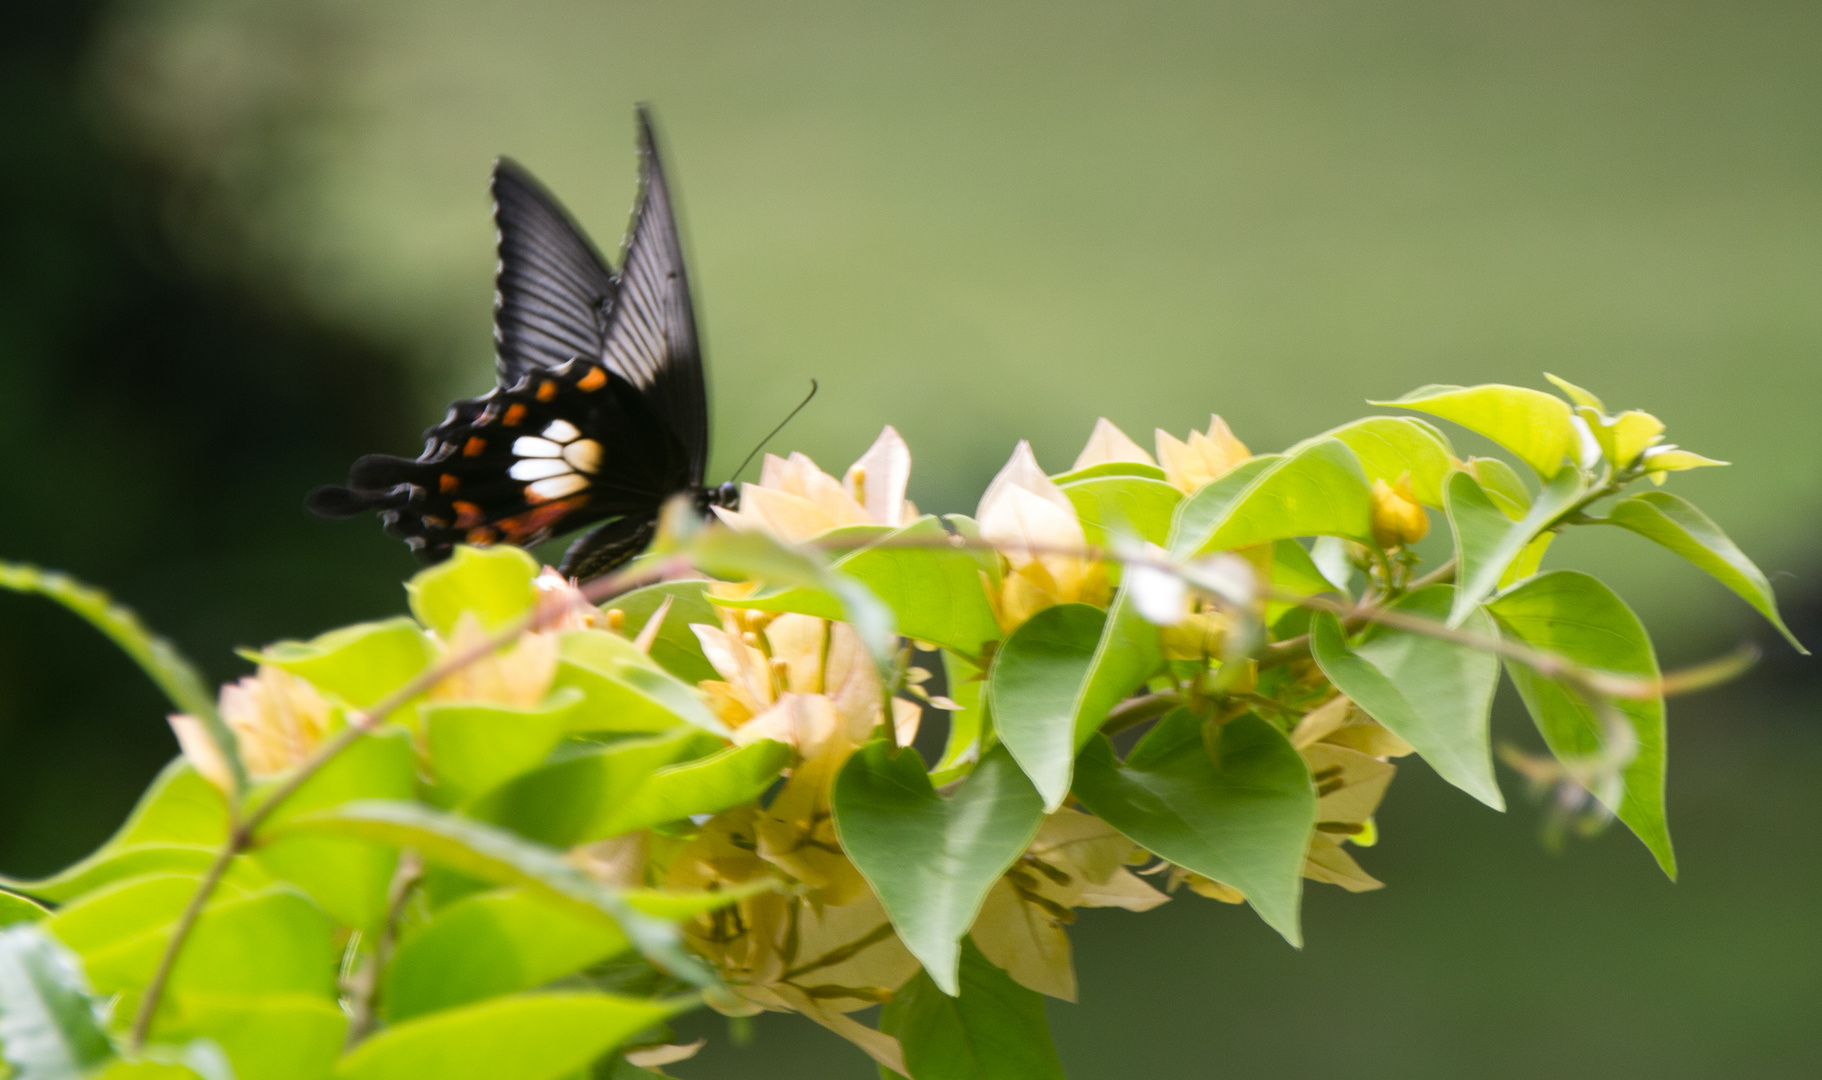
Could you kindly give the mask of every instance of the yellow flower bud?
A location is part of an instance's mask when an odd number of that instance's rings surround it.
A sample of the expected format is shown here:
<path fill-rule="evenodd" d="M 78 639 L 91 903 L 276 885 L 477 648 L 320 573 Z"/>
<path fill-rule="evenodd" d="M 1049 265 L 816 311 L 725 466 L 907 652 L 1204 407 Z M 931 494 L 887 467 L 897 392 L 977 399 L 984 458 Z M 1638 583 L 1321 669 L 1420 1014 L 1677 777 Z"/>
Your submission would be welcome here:
<path fill-rule="evenodd" d="M 1411 490 L 1409 474 L 1400 478 L 1396 487 L 1387 484 L 1382 480 L 1375 480 L 1371 500 L 1371 524 L 1374 540 L 1382 548 L 1387 549 L 1414 544 L 1426 536 L 1429 529 L 1429 520 L 1425 511 L 1417 502 Z"/>
<path fill-rule="evenodd" d="M 1176 625 L 1160 628 L 1160 648 L 1164 658 L 1172 660 L 1202 660 L 1219 655 L 1229 630 L 1229 619 L 1218 613 L 1191 613 Z"/>

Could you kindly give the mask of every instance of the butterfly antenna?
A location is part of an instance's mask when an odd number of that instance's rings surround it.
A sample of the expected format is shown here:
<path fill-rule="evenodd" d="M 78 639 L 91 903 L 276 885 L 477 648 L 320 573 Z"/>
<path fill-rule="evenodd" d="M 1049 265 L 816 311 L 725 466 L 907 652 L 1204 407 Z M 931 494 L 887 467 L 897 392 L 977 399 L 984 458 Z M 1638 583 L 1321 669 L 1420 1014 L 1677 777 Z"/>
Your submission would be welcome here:
<path fill-rule="evenodd" d="M 805 408 L 816 395 L 819 388 L 818 380 L 812 379 L 809 393 L 776 427 L 755 446 L 731 476 L 737 478 L 751 462 L 778 433 L 783 430 L 795 416 Z"/>

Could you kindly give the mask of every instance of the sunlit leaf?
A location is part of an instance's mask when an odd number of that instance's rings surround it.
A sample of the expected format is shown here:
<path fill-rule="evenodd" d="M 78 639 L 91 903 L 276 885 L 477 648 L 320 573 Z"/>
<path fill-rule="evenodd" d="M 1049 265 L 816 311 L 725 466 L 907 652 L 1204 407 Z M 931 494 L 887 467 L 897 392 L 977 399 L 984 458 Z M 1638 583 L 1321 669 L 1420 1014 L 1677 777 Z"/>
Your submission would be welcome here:
<path fill-rule="evenodd" d="M 437 659 L 437 649 L 415 622 L 404 617 L 378 622 L 360 624 L 328 632 L 308 642 L 279 642 L 250 658 L 289 671 L 358 708 L 370 707 L 416 676 Z"/>
<path fill-rule="evenodd" d="M 719 677 L 703 655 L 699 641 L 687 627 L 692 623 L 719 625 L 719 619 L 706 594 L 709 581 L 685 580 L 659 583 L 625 593 L 605 603 L 602 609 L 622 611 L 624 624 L 620 632 L 629 639 L 639 635 L 666 600 L 670 601 L 663 625 L 656 635 L 649 654 L 652 660 L 676 677 L 692 685 L 706 679 Z"/>
<path fill-rule="evenodd" d="M 1412 417 L 1367 417 L 1330 430 L 1324 436 L 1339 439 L 1355 452 L 1369 481 L 1381 480 L 1394 485 L 1407 473 L 1417 500 L 1427 505 L 1441 507 L 1441 484 L 1455 463 L 1453 449 L 1444 435 L 1429 423 Z"/>
<path fill-rule="evenodd" d="M 964 942 L 959 961 L 959 994 L 943 990 L 928 973 L 921 973 L 896 993 L 881 1015 L 881 1029 L 897 1037 L 903 1049 L 905 1064 L 913 1080 L 1063 1080 L 1065 1074 L 1050 1037 L 1043 996 L 1020 985 L 986 959 L 971 940 Z"/>
<path fill-rule="evenodd" d="M 605 815 L 594 818 L 581 833 L 580 842 L 626 833 L 698 815 L 714 813 L 755 800 L 769 788 L 792 758 L 790 746 L 769 740 L 761 740 L 748 745 L 728 747 L 706 757 L 661 767 L 619 798 Z"/>
<path fill-rule="evenodd" d="M 1004 749 L 993 750 L 945 799 L 933 788 L 918 753 L 877 740 L 858 750 L 839 774 L 833 793 L 834 824 L 842 846 L 883 903 L 901 940 L 945 993 L 957 993 L 960 941 L 977 915 L 989 888 L 1031 842 L 1043 818 L 1043 800 Z"/>
<path fill-rule="evenodd" d="M 678 1010 L 678 1004 L 592 993 L 543 993 L 496 1000 L 436 1013 L 391 1027 L 355 1047 L 335 1068 L 336 1080 L 400 1080 L 407 1077 L 434 1077 L 438 1080 L 558 1080 L 588 1065 L 631 1036 Z"/>
<path fill-rule="evenodd" d="M 1164 470 L 1158 466 L 1137 461 L 1110 461 L 1050 477 L 1059 486 L 1105 477 L 1136 477 L 1162 481 L 1165 477 Z"/>
<path fill-rule="evenodd" d="M 723 744 L 705 733 L 686 728 L 665 736 L 620 740 L 610 744 L 581 750 L 535 769 L 476 801 L 467 810 L 473 816 L 503 825 L 524 836 L 555 847 L 565 848 L 615 834 L 614 820 L 624 815 L 623 807 L 661 768 L 716 753 Z"/>
<path fill-rule="evenodd" d="M 447 639 L 464 613 L 475 617 L 487 632 L 498 632 L 531 614 L 537 602 L 537 589 L 533 583 L 540 569 L 536 560 L 522 549 L 508 544 L 483 547 L 457 545 L 449 559 L 419 572 L 406 584 L 411 610 L 421 623 Z"/>
<path fill-rule="evenodd" d="M 315 995 L 271 994 L 252 997 L 174 993 L 159 1025 L 166 1040 L 206 1039 L 219 1046 L 231 1063 L 233 1080 L 319 1080 L 329 1074 L 341 1050 L 348 1018 L 336 1002 Z"/>
<path fill-rule="evenodd" d="M 454 805 L 505 782 L 541 763 L 569 729 L 571 715 L 587 699 L 575 688 L 563 688 L 534 710 L 482 703 L 437 702 L 420 705 L 420 726 L 436 783 L 433 798 L 442 805 Z"/>
<path fill-rule="evenodd" d="M 1764 574 L 1711 519 L 1690 503 L 1668 492 L 1647 492 L 1619 501 L 1604 519 L 1607 523 L 1628 529 L 1677 553 L 1727 586 L 1771 622 L 1801 654 L 1809 653 L 1780 618 L 1774 593 Z"/>
<path fill-rule="evenodd" d="M 256 862 L 276 877 L 296 883 L 340 923 L 369 930 L 377 929 L 386 914 L 388 889 L 396 863 L 396 853 L 386 847 L 331 836 L 273 836 L 288 819 L 361 799 L 411 799 L 417 791 L 417 763 L 408 732 L 390 724 L 356 741 L 309 779 L 276 810 L 261 829 L 261 842 L 252 854 Z"/>
<path fill-rule="evenodd" d="M 567 714 L 571 731 L 636 733 L 661 732 L 686 725 L 720 735 L 728 734 L 725 726 L 708 708 L 693 686 L 683 683 L 640 654 L 629 642 L 605 632 L 582 631 L 562 634 L 559 641 L 559 661 L 551 689 L 573 688 L 584 694 L 585 702 Z"/>
<path fill-rule="evenodd" d="M 1077 763 L 1074 793 L 1084 806 L 1136 843 L 1174 863 L 1241 891 L 1264 920 L 1294 945 L 1301 945 L 1298 911 L 1301 893 L 1301 869 L 1309 836 L 1315 822 L 1316 795 L 1302 758 L 1278 730 L 1255 716 L 1243 716 L 1223 726 L 1211 757 L 1199 718 L 1180 708 L 1159 721 L 1121 765 L 1105 736 L 1089 741 Z"/>
<path fill-rule="evenodd" d="M 49 913 L 46 909 L 28 898 L 0 890 L 0 927 L 23 922 L 34 922 L 44 917 Z"/>
<path fill-rule="evenodd" d="M 1387 728 L 1413 746 L 1443 778 L 1493 808 L 1505 809 L 1493 772 L 1487 724 L 1499 675 L 1499 658 L 1491 653 L 1386 625 L 1371 627 L 1358 644 L 1350 648 L 1335 616 L 1322 611 L 1312 620 L 1311 653 L 1337 689 Z M 1441 623 L 1449 611 L 1454 588 L 1441 584 L 1401 598 L 1391 610 Z M 1496 631 L 1484 612 L 1474 611 L 1463 626 L 1491 639 Z"/>
<path fill-rule="evenodd" d="M 1102 475 L 1062 483 L 1062 489 L 1076 509 L 1088 541 L 1091 545 L 1107 547 L 1111 535 L 1134 535 L 1161 546 L 1167 541 L 1174 512 L 1184 495 L 1179 489 L 1159 478 L 1137 475 Z"/>
<path fill-rule="evenodd" d="M 1093 606 L 1072 603 L 1052 606 L 1036 613 L 1006 638 L 989 671 L 988 694 L 998 736 L 1052 809 L 1067 795 L 1078 741 L 1079 692 L 1094 660 L 1108 615 Z M 1140 620 L 1140 632 L 1148 634 L 1156 652 L 1156 629 Z M 1128 620 L 1139 618 L 1130 608 L 1124 614 Z M 1122 638 L 1133 629 L 1123 625 Z M 1110 664 L 1123 658 L 1109 657 Z"/>
<path fill-rule="evenodd" d="M 1469 387 L 1438 385 L 1425 386 L 1396 400 L 1370 402 L 1377 405 L 1395 405 L 1447 419 L 1484 436 L 1513 453 L 1546 479 L 1556 475 L 1567 459 L 1574 456 L 1577 443 L 1570 406 L 1555 395 L 1527 388 L 1496 384 Z"/>
<path fill-rule="evenodd" d="M 1370 543 L 1372 536 L 1370 516 L 1371 489 L 1355 453 L 1337 439 L 1323 438 L 1308 443 L 1291 455 L 1255 457 L 1199 491 L 1179 505 L 1168 545 L 1173 558 L 1186 559 L 1205 552 L 1228 550 L 1299 536 L 1336 535 Z"/>
<path fill-rule="evenodd" d="M 1596 670 L 1652 680 L 1660 674 L 1655 654 L 1644 628 L 1624 601 L 1596 579 L 1575 571 L 1557 571 L 1529 580 L 1488 605 L 1503 633 L 1536 649 L 1557 654 Z M 1620 773 L 1621 789 L 1617 796 L 1597 785 L 1592 789 L 1647 846 L 1667 875 L 1675 877 L 1675 859 L 1666 825 L 1664 795 L 1666 755 L 1665 707 L 1661 696 L 1647 699 L 1616 699 L 1611 703 L 1630 726 L 1637 747 Z M 1595 708 L 1571 689 L 1517 662 L 1507 667 L 1535 723 L 1555 756 L 1569 765 L 1597 760 L 1614 748 Z"/>
<path fill-rule="evenodd" d="M 632 908 L 621 891 L 603 885 L 569 862 L 560 851 L 522 838 L 498 827 L 452 816 L 415 803 L 372 801 L 349 804 L 288 822 L 284 831 L 344 836 L 415 849 L 425 859 L 476 879 L 500 885 L 521 885 L 590 916 L 607 919 L 617 926 L 647 958 L 680 978 L 708 987 L 716 984 L 715 976 L 683 948 L 674 926 Z"/>
<path fill-rule="evenodd" d="M 1583 493 L 1583 482 L 1576 470 L 1566 470 L 1550 479 L 1521 519 L 1514 521 L 1498 508 L 1477 481 L 1465 471 L 1450 475 L 1445 491 L 1445 504 L 1457 552 L 1456 590 L 1447 623 L 1458 627 L 1478 605 L 1497 589 L 1508 568 L 1543 530 L 1574 505 Z"/>
<path fill-rule="evenodd" d="M 395 1024 L 419 1015 L 535 987 L 624 951 L 629 945 L 617 927 L 558 906 L 521 888 L 509 888 L 472 895 L 440 909 L 431 921 L 408 937 L 400 946 L 384 980 L 384 1015 Z"/>

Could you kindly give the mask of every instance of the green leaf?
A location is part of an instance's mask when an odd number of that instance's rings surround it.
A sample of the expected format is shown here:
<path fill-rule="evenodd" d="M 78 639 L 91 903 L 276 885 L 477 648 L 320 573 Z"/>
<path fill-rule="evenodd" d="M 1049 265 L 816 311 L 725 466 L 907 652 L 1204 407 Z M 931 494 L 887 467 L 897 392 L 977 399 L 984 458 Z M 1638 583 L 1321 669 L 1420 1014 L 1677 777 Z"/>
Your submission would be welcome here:
<path fill-rule="evenodd" d="M 0 891 L 0 927 L 25 922 L 33 922 L 43 918 L 50 913 L 46 909 L 27 897 L 16 895 L 10 892 Z"/>
<path fill-rule="evenodd" d="M 53 902 L 63 902 L 110 881 L 158 869 L 194 866 L 199 871 L 213 859 L 213 850 L 226 839 L 228 826 L 227 805 L 220 791 L 202 777 L 180 756 L 166 765 L 148 787 L 122 827 L 94 853 L 51 877 L 29 882 L 0 877 L 0 886 Z"/>
<path fill-rule="evenodd" d="M 414 848 L 424 859 L 473 878 L 499 885 L 520 885 L 584 914 L 613 922 L 646 958 L 676 976 L 701 986 L 717 986 L 718 980 L 703 964 L 682 948 L 675 926 L 637 910 L 621 891 L 603 885 L 570 863 L 562 851 L 528 841 L 497 827 L 448 815 L 416 803 L 374 801 L 350 804 L 286 823 L 286 831 L 321 833 Z"/>
<path fill-rule="evenodd" d="M 191 900 L 200 882 L 196 875 L 156 873 L 110 883 L 58 910 L 43 927 L 80 956 L 99 993 L 112 994 L 137 988 L 148 978 L 171 924 Z M 242 896 L 241 890 L 222 886 L 218 901 Z"/>
<path fill-rule="evenodd" d="M 945 799 L 936 792 L 916 751 L 876 739 L 855 752 L 836 779 L 833 796 L 834 825 L 842 847 L 881 900 L 901 940 L 945 993 L 958 993 L 959 942 L 974 921 L 990 887 L 1031 843 L 1043 818 L 1043 800 L 1007 752 L 996 747 Z"/>
<path fill-rule="evenodd" d="M 195 925 L 172 972 L 169 986 L 175 994 L 194 993 L 253 997 L 271 994 L 304 994 L 334 1002 L 337 991 L 335 979 L 338 956 L 333 926 L 322 912 L 297 891 L 278 886 L 244 896 L 224 899 L 209 905 Z M 163 931 L 154 936 L 161 953 L 169 934 Z"/>
<path fill-rule="evenodd" d="M 1345 444 L 1334 438 L 1320 438 L 1287 455 L 1251 459 L 1181 503 L 1168 545 L 1174 558 L 1184 559 L 1208 552 L 1233 549 L 1297 536 L 1334 535 L 1371 542 L 1370 504 L 1371 489 L 1357 457 Z"/>
<path fill-rule="evenodd" d="M 1308 550 L 1297 540 L 1287 539 L 1273 542 L 1269 581 L 1273 589 L 1292 596 L 1303 597 L 1325 594 L 1337 594 L 1342 591 L 1325 576 Z M 1267 604 L 1266 621 L 1268 625 L 1276 624 L 1280 617 L 1298 605 L 1272 598 Z"/>
<path fill-rule="evenodd" d="M 785 546 L 763 533 L 741 531 L 725 527 L 705 528 L 690 545 L 690 554 L 700 568 L 713 575 L 729 579 L 759 581 L 775 587 L 802 587 L 827 593 L 840 601 L 839 619 L 852 625 L 880 669 L 888 671 L 897 647 L 893 613 L 860 582 L 830 568 L 817 552 Z"/>
<path fill-rule="evenodd" d="M 1489 384 L 1467 388 L 1443 385 L 1425 386 L 1394 401 L 1369 402 L 1376 405 L 1395 405 L 1447 419 L 1484 436 L 1513 453 L 1546 479 L 1556 476 L 1578 445 L 1569 405 L 1556 396 L 1537 390 L 1500 384 Z"/>
<path fill-rule="evenodd" d="M 438 911 L 434 918 L 402 943 L 384 979 L 384 1015 L 391 1024 L 421 1015 L 539 986 L 624 951 L 629 945 L 617 927 L 558 906 L 519 887 L 471 895 Z"/>
<path fill-rule="evenodd" d="M 416 758 L 408 731 L 388 724 L 355 741 L 310 778 L 263 824 L 252 858 L 275 877 L 297 884 L 340 923 L 369 931 L 378 929 L 387 913 L 389 887 L 396 865 L 396 853 L 385 847 L 336 837 L 282 835 L 285 821 L 341 804 L 367 799 L 410 799 L 416 794 Z"/>
<path fill-rule="evenodd" d="M 1104 477 L 1135 477 L 1163 481 L 1166 475 L 1162 468 L 1142 462 L 1124 461 L 1114 461 L 1103 463 L 1051 477 L 1054 482 L 1061 486 Z"/>
<path fill-rule="evenodd" d="M 464 612 L 476 618 L 483 630 L 493 634 L 532 614 L 538 598 L 534 581 L 540 569 L 536 559 L 519 547 L 504 544 L 486 547 L 457 545 L 450 558 L 417 574 L 406 584 L 411 610 L 421 623 L 448 640 Z"/>
<path fill-rule="evenodd" d="M 1532 505 L 1533 499 L 1527 487 L 1515 469 L 1500 458 L 1474 457 L 1467 460 L 1468 469 L 1481 484 L 1484 491 L 1507 516 L 1515 521 L 1521 519 Z"/>
<path fill-rule="evenodd" d="M 1613 507 L 1604 522 L 1628 529 L 1671 550 L 1714 577 L 1760 612 L 1803 656 L 1810 653 L 1784 623 L 1778 611 L 1775 596 L 1765 575 L 1710 518 L 1686 500 L 1666 492 L 1647 492 L 1624 499 Z"/>
<path fill-rule="evenodd" d="M 1543 377 L 1564 392 L 1570 399 L 1578 405 L 1589 407 L 1603 413 L 1606 411 L 1600 399 L 1590 392 L 1565 380 L 1546 372 Z"/>
<path fill-rule="evenodd" d="M 1487 727 L 1499 675 L 1499 660 L 1493 653 L 1384 625 L 1371 627 L 1358 645 L 1350 648 L 1336 616 L 1322 611 L 1312 620 L 1311 655 L 1338 690 L 1410 745 L 1446 780 L 1496 810 L 1505 809 L 1493 772 Z M 1390 610 L 1440 623 L 1449 610 L 1454 588 L 1441 584 L 1401 598 Z M 1477 609 L 1464 624 L 1468 630 L 1492 638 L 1496 632 L 1489 617 Z"/>
<path fill-rule="evenodd" d="M 497 786 L 540 764 L 570 728 L 570 717 L 585 700 L 585 694 L 574 688 L 564 688 L 551 695 L 544 704 L 531 710 L 479 703 L 427 702 L 419 706 L 420 722 L 436 783 L 432 801 L 450 807 Z"/>
<path fill-rule="evenodd" d="M 886 546 L 897 540 L 940 540 L 948 535 L 936 517 L 928 516 L 882 537 L 878 545 L 858 551 L 836 562 L 835 570 L 859 582 L 892 611 L 898 633 L 970 656 L 980 655 L 985 644 L 1001 637 L 980 578 L 978 557 L 974 551 L 952 548 L 895 548 Z"/>
<path fill-rule="evenodd" d="M 360 624 L 328 632 L 308 642 L 280 642 L 249 658 L 275 666 L 302 678 L 358 708 L 368 708 L 400 687 L 438 659 L 436 647 L 414 621 L 403 617 L 377 622 Z"/>
<path fill-rule="evenodd" d="M 927 973 L 920 973 L 896 993 L 881 1014 L 881 1029 L 899 1039 L 912 1080 L 1063 1080 L 1065 1073 L 1050 1036 L 1043 996 L 1022 986 L 986 959 L 971 940 L 966 940 L 961 954 L 959 995 L 946 995 Z"/>
<path fill-rule="evenodd" d="M 671 601 L 663 623 L 652 643 L 650 658 L 675 677 L 690 685 L 720 677 L 704 656 L 699 641 L 689 627 L 691 623 L 720 627 L 720 619 L 706 593 L 709 582 L 698 580 L 684 580 L 651 585 L 617 596 L 603 607 L 608 610 L 617 609 L 624 613 L 625 622 L 621 632 L 629 638 L 637 637 L 667 598 Z"/>
<path fill-rule="evenodd" d="M 1544 529 L 1571 508 L 1583 494 L 1583 482 L 1577 470 L 1566 470 L 1551 478 L 1521 519 L 1513 522 L 1497 507 L 1478 482 L 1464 471 L 1452 474 L 1445 489 L 1445 506 L 1458 555 L 1457 586 L 1447 625 L 1459 627 L 1472 611 L 1497 589 L 1508 568 Z"/>
<path fill-rule="evenodd" d="M 239 789 L 244 791 L 248 780 L 238 753 L 238 739 L 217 713 L 215 696 L 200 673 L 169 641 L 147 629 L 132 610 L 113 602 L 107 594 L 64 575 L 27 564 L 0 561 L 0 588 L 46 596 L 87 621 L 130 657 L 180 711 L 200 720 L 227 763 Z"/>
<path fill-rule="evenodd" d="M 476 801 L 467 810 L 472 816 L 505 826 L 526 837 L 561 849 L 615 834 L 605 830 L 626 802 L 661 768 L 721 750 L 720 740 L 689 727 L 665 736 L 624 740 L 580 751 L 539 767 Z"/>
<path fill-rule="evenodd" d="M 1010 634 L 996 656 L 989 671 L 988 694 L 998 736 L 1043 797 L 1047 812 L 1057 807 L 1068 794 L 1077 743 L 1088 736 L 1076 730 L 1078 717 L 1084 715 L 1080 694 L 1102 641 L 1107 614 L 1087 604 L 1069 603 L 1043 608 Z M 1119 664 L 1125 658 L 1114 654 L 1106 659 L 1109 665 Z M 1118 631 L 1122 639 L 1132 629 L 1124 624 Z M 1148 627 L 1155 652 L 1156 628 Z M 1124 613 L 1127 620 L 1139 617 L 1130 610 Z M 1089 706 L 1106 696 L 1104 688 Z M 1109 671 L 1110 683 L 1121 672 Z"/>
<path fill-rule="evenodd" d="M 792 759 L 791 747 L 779 742 L 764 739 L 748 745 L 727 747 L 709 756 L 658 768 L 583 830 L 581 842 L 615 836 L 698 815 L 714 813 L 754 801 L 766 791 Z"/>
<path fill-rule="evenodd" d="M 721 736 L 728 733 L 725 725 L 708 709 L 694 687 L 678 681 L 617 635 L 598 631 L 578 631 L 560 635 L 558 668 L 553 681 L 553 690 L 573 688 L 582 692 L 586 701 L 570 715 L 572 732 L 662 733 L 686 724 Z"/>
<path fill-rule="evenodd" d="M 1073 759 L 1094 736 L 1112 709 L 1157 674 L 1163 664 L 1157 628 L 1143 617 L 1125 587 L 1121 588 L 1109 610 L 1085 675 L 1081 679 L 1071 707 L 1072 722 L 1067 729 L 1073 736 L 1060 787 L 1054 800 L 1047 798 L 1046 813 L 1056 812 L 1073 781 Z"/>
<path fill-rule="evenodd" d="M 142 1046 L 136 1060 L 116 1059 L 98 1073 L 90 1075 L 99 1080 L 238 1080 L 233 1066 L 216 1041 L 210 1038 L 198 1038 L 183 1044 L 159 1043 Z M 322 1069 L 312 1075 L 319 1078 L 325 1074 Z"/>
<path fill-rule="evenodd" d="M 276 994 L 247 997 L 200 994 L 174 994 L 159 1027 L 167 1039 L 208 1039 L 219 1045 L 232 1066 L 233 1080 L 320 1080 L 329 1075 L 342 1048 L 348 1019 L 336 1002 L 312 995 Z"/>
<path fill-rule="evenodd" d="M 1090 741 L 1077 761 L 1075 793 L 1086 808 L 1136 843 L 1181 866 L 1243 892 L 1262 919 L 1295 946 L 1302 945 L 1298 917 L 1304 854 L 1315 822 L 1316 794 L 1303 760 L 1280 731 L 1257 717 L 1245 715 L 1222 727 L 1211 759 L 1200 719 L 1181 708 L 1167 715 L 1142 739 L 1122 766 L 1104 735 Z"/>
<path fill-rule="evenodd" d="M 933 783 L 942 784 L 961 777 L 980 756 L 982 740 L 988 735 L 985 713 L 985 681 L 982 670 L 968 660 L 946 651 L 942 655 L 949 699 L 960 708 L 948 712 L 949 728 L 944 750 L 938 762 L 931 770 Z"/>
<path fill-rule="evenodd" d="M 502 999 L 433 1014 L 391 1027 L 354 1048 L 335 1069 L 336 1080 L 400 1080 L 411 1076 L 441 1080 L 555 1080 L 585 1067 L 631 1036 L 679 1010 L 678 1003 L 648 1001 L 595 993 L 545 993 Z"/>
<path fill-rule="evenodd" d="M 1330 430 L 1324 435 L 1340 440 L 1355 452 L 1369 482 L 1380 479 L 1393 486 L 1406 473 L 1410 473 L 1413 492 L 1421 503 L 1440 507 L 1442 482 L 1455 463 L 1453 449 L 1444 435 L 1431 424 L 1411 417 L 1367 417 Z"/>
<path fill-rule="evenodd" d="M 1645 629 L 1624 601 L 1598 580 L 1575 571 L 1557 571 L 1534 578 L 1488 604 L 1503 633 L 1536 649 L 1557 654 L 1590 668 L 1651 681 L 1660 675 L 1656 657 Z M 1647 846 L 1667 875 L 1675 877 L 1675 859 L 1665 821 L 1666 717 L 1662 696 L 1644 700 L 1615 699 L 1612 704 L 1630 725 L 1637 751 L 1621 773 L 1621 792 L 1593 791 Z M 1571 689 L 1518 663 L 1506 665 L 1537 727 L 1555 756 L 1569 764 L 1599 757 L 1610 749 L 1608 737 L 1597 711 Z"/>
<path fill-rule="evenodd" d="M 1181 491 L 1161 478 L 1142 476 L 1099 476 L 1071 482 L 1061 487 L 1078 513 L 1089 544 L 1104 547 L 1108 546 L 1110 536 L 1118 534 L 1134 535 L 1161 546 L 1167 542 L 1175 509 L 1184 497 Z"/>
<path fill-rule="evenodd" d="M 9 1080 L 77 1080 L 113 1057 L 114 1052 L 78 962 L 44 931 L 34 925 L 16 925 L 0 931 L 0 1058 L 13 1068 Z"/>

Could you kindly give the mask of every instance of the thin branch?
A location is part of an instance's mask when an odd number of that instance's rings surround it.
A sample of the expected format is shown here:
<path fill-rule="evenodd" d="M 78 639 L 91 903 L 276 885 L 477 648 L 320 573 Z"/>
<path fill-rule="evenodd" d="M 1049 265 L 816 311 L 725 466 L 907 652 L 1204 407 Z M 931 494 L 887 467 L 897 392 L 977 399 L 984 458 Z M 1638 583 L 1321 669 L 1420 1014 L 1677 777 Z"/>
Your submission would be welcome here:
<path fill-rule="evenodd" d="M 380 935 L 357 985 L 344 1046 L 349 1049 L 362 1041 L 371 1030 L 376 1018 L 376 1007 L 385 970 L 390 961 L 397 937 L 398 926 L 406 903 L 425 870 L 424 862 L 413 849 L 402 850 L 388 893 L 387 915 Z"/>
<path fill-rule="evenodd" d="M 129 1049 L 136 1053 L 143 1046 L 170 975 L 195 923 L 234 857 L 252 845 L 258 828 L 284 803 L 328 763 L 397 710 L 462 669 L 517 641 L 525 633 L 536 632 L 556 622 L 582 603 L 595 604 L 619 592 L 659 580 L 689 564 L 685 556 L 673 556 L 644 566 L 627 568 L 584 586 L 571 603 L 540 604 L 532 614 L 490 637 L 458 651 L 409 680 L 364 711 L 350 715 L 344 728 L 319 746 L 233 827 L 178 920 L 136 1010 L 129 1037 Z"/>

